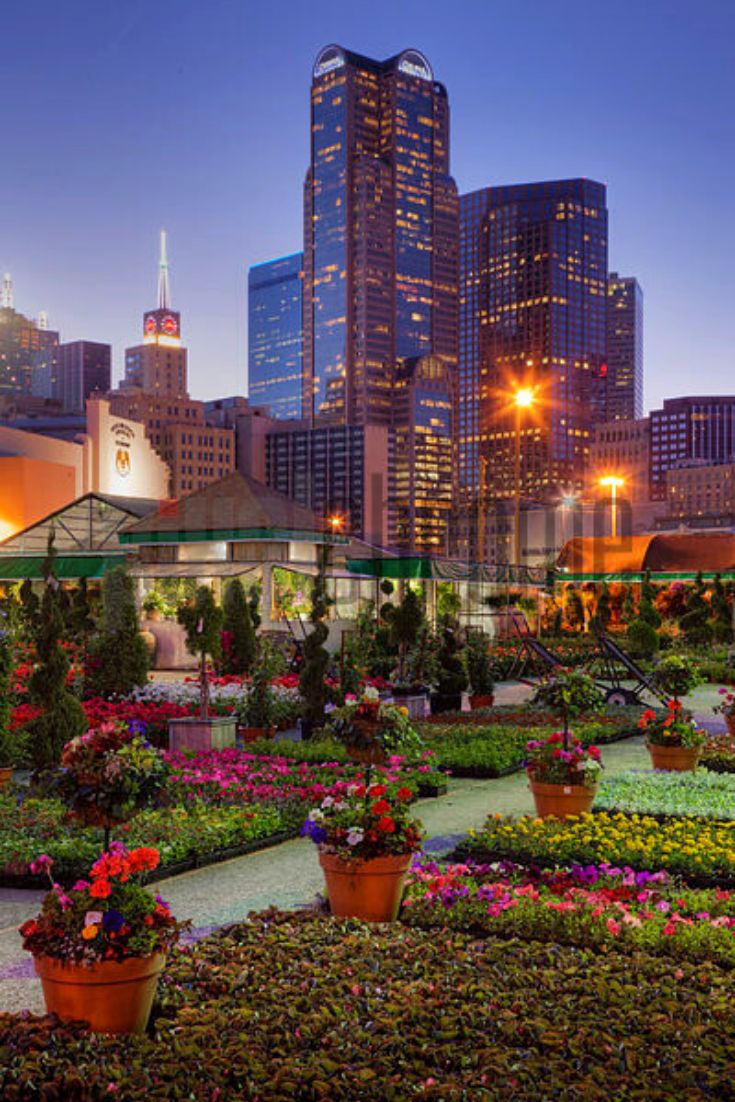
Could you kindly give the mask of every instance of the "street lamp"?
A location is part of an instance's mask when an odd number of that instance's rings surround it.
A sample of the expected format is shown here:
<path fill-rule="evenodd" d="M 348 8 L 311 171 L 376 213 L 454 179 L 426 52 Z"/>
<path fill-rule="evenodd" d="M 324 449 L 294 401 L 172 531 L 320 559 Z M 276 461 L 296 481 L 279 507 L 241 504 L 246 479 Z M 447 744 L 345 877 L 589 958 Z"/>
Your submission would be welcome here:
<path fill-rule="evenodd" d="M 520 569 L 521 561 L 521 529 L 520 525 L 521 507 L 521 420 L 523 410 L 528 409 L 535 403 L 535 393 L 533 389 L 525 387 L 517 390 L 512 398 L 515 409 L 515 462 L 514 466 L 515 474 L 514 547 L 514 559 L 516 567 Z"/>
<path fill-rule="evenodd" d="M 611 536 L 614 540 L 617 536 L 617 490 L 625 484 L 625 479 L 619 476 L 609 475 L 599 479 L 600 486 L 610 489 L 611 499 Z"/>

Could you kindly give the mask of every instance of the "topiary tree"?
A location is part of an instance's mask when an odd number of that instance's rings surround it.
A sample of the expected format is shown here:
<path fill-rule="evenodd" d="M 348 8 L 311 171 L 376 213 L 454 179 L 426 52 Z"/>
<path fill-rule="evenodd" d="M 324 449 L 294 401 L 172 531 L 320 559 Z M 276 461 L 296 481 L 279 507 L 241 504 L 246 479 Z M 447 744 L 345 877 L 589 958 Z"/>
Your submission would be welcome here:
<path fill-rule="evenodd" d="M 597 601 L 594 616 L 594 623 L 604 632 L 607 628 L 610 622 L 612 614 L 610 593 L 607 583 L 603 581 Z"/>
<path fill-rule="evenodd" d="M 657 629 L 661 626 L 662 619 L 655 606 L 655 600 L 656 592 L 650 580 L 650 572 L 646 571 L 641 584 L 641 594 L 639 604 L 637 619 L 649 624 L 652 628 Z"/>
<path fill-rule="evenodd" d="M 621 614 L 621 619 L 624 624 L 629 625 L 636 619 L 636 605 L 632 586 L 625 586 L 625 590 L 622 603 Z"/>
<path fill-rule="evenodd" d="M 437 692 L 440 696 L 456 696 L 461 694 L 467 687 L 468 682 L 461 656 L 456 633 L 452 627 L 446 625 L 442 630 L 440 636 L 440 643 L 437 658 L 438 669 Z"/>
<path fill-rule="evenodd" d="M 583 715 L 593 715 L 604 710 L 604 699 L 593 678 L 588 674 L 580 670 L 564 670 L 538 687 L 533 702 L 547 708 L 562 720 L 564 748 L 569 749 L 569 720 Z"/>
<path fill-rule="evenodd" d="M 325 710 L 328 697 L 326 679 L 330 658 L 325 646 L 329 633 L 326 621 L 332 600 L 328 594 L 326 584 L 326 549 L 322 549 L 319 559 L 319 565 L 312 590 L 310 620 L 313 628 L 303 643 L 304 662 L 299 679 L 300 692 L 305 701 L 304 720 L 304 729 L 309 738 L 315 730 L 323 727 Z"/>
<path fill-rule="evenodd" d="M 254 583 L 249 587 L 248 594 L 248 606 L 251 622 L 256 633 L 262 622 L 262 618 L 260 610 L 261 596 L 261 588 L 259 584 Z"/>
<path fill-rule="evenodd" d="M 644 620 L 636 619 L 627 627 L 626 638 L 629 651 L 633 657 L 641 659 L 651 659 L 658 651 L 660 644 L 659 635 L 655 628 Z"/>
<path fill-rule="evenodd" d="M 62 645 L 65 630 L 59 595 L 59 583 L 55 571 L 56 551 L 53 530 L 48 537 L 47 554 L 41 569 L 45 584 L 34 639 L 37 663 L 29 682 L 29 699 L 43 711 L 28 724 L 33 765 L 37 771 L 54 765 L 59 761 L 63 746 L 86 729 L 87 723 L 84 711 L 79 701 L 66 687 L 70 664 Z"/>
<path fill-rule="evenodd" d="M 687 643 L 692 646 L 705 646 L 711 641 L 712 631 L 709 622 L 709 607 L 704 597 L 705 589 L 701 571 L 696 576 L 693 588 L 688 597 L 686 611 L 680 621 L 680 627 Z"/>
<path fill-rule="evenodd" d="M 84 655 L 87 651 L 90 638 L 95 628 L 95 622 L 91 612 L 88 595 L 87 578 L 82 578 L 72 596 L 69 612 L 69 627 L 71 636 L 81 647 Z"/>
<path fill-rule="evenodd" d="M 19 590 L 20 611 L 19 615 L 22 634 L 27 641 L 34 638 L 40 612 L 40 599 L 34 591 L 32 581 L 26 578 L 22 583 Z"/>
<path fill-rule="evenodd" d="M 711 626 L 713 637 L 716 642 L 728 644 L 733 641 L 733 615 L 732 610 L 725 587 L 722 582 L 720 573 L 715 575 L 711 600 L 711 609 L 713 617 Z"/>
<path fill-rule="evenodd" d="M 691 692 L 699 682 L 699 678 L 692 664 L 679 656 L 672 655 L 663 659 L 656 668 L 653 675 L 653 681 L 662 691 L 679 703 L 681 698 Z"/>
<path fill-rule="evenodd" d="M 149 654 L 139 628 L 133 581 L 125 567 L 121 565 L 107 571 L 103 581 L 103 602 L 100 629 L 90 643 L 86 690 L 100 696 L 124 696 L 146 683 L 149 665 Z"/>
<path fill-rule="evenodd" d="M 389 637 L 392 644 L 398 648 L 398 683 L 404 683 L 406 675 L 406 659 L 411 648 L 415 646 L 424 620 L 422 604 L 415 590 L 407 588 L 403 599 L 399 605 L 395 607 L 393 614 L 390 620 Z"/>
<path fill-rule="evenodd" d="M 584 609 L 580 594 L 575 587 L 571 586 L 566 591 L 564 595 L 563 607 L 566 624 L 570 629 L 578 631 L 584 626 Z"/>
<path fill-rule="evenodd" d="M 216 603 L 213 591 L 209 586 L 198 586 L 193 601 L 180 607 L 177 614 L 177 621 L 185 627 L 187 647 L 191 654 L 199 656 L 200 712 L 200 719 L 206 721 L 209 717 L 209 683 L 207 671 L 207 657 L 217 660 L 220 654 L 223 619 L 223 611 Z"/>
<path fill-rule="evenodd" d="M 250 604 L 246 598 L 244 588 L 239 579 L 235 579 L 226 587 L 223 604 L 222 659 L 222 668 L 224 673 L 238 675 L 250 673 L 255 662 L 257 650 L 257 638 L 251 615 Z"/>

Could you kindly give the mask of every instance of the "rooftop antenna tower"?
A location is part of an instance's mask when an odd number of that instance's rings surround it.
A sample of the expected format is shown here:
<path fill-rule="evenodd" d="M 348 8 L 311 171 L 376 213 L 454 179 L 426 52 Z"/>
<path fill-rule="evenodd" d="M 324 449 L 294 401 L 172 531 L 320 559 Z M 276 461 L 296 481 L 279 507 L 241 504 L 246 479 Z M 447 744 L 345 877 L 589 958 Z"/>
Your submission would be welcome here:
<path fill-rule="evenodd" d="M 47 311 L 43 310 L 39 312 L 38 322 L 38 326 L 39 330 L 48 330 L 49 326 L 48 315 Z"/>
<path fill-rule="evenodd" d="M 0 300 L 0 305 L 4 308 L 13 309 L 13 286 L 11 274 L 6 272 L 3 277 L 2 288 L 2 292 Z"/>
<path fill-rule="evenodd" d="M 158 308 L 162 310 L 170 308 L 170 296 L 169 277 L 167 253 L 167 234 L 165 229 L 160 230 L 160 250 L 158 284 Z"/>

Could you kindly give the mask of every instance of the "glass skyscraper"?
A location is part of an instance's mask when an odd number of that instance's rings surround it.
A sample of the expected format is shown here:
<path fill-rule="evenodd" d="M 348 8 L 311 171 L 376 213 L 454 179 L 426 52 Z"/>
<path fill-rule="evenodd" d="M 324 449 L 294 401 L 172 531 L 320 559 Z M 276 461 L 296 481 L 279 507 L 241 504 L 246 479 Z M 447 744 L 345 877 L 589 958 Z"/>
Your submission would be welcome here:
<path fill-rule="evenodd" d="M 415 49 L 381 62 L 331 45 L 321 51 L 314 66 L 311 93 L 311 161 L 305 184 L 304 223 L 304 416 L 317 423 L 391 423 L 391 377 L 397 360 L 436 353 L 456 365 L 457 315 L 458 214 L 456 186 L 449 173 L 449 108 L 445 87 L 435 80 L 427 59 Z"/>
<path fill-rule="evenodd" d="M 249 269 L 248 286 L 248 389 L 251 404 L 267 406 L 272 417 L 279 419 L 299 419 L 302 415 L 302 315 L 303 253 L 297 253 L 256 265 Z"/>
<path fill-rule="evenodd" d="M 607 348 L 605 390 L 605 421 L 631 420 L 641 418 L 643 409 L 643 294 L 638 281 L 632 277 L 621 277 L 616 273 L 610 273 L 608 281 L 607 312 Z"/>
<path fill-rule="evenodd" d="M 521 427 L 521 488 L 525 497 L 544 499 L 558 495 L 559 490 L 581 485 L 592 426 L 604 417 L 607 277 L 607 214 L 605 186 L 582 178 L 484 189 L 460 197 L 460 308 L 458 429 L 460 486 L 475 492 L 479 485 L 497 498 L 514 496 L 514 452 L 516 440 L 513 392 L 521 387 L 534 388 L 534 408 L 524 412 Z"/>

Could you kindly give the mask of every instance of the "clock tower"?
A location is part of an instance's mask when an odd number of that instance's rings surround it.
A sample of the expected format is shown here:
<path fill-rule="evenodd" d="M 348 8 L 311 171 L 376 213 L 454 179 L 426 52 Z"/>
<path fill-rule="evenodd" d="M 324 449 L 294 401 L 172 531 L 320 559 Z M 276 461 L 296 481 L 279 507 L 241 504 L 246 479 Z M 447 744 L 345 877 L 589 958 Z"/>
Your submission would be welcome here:
<path fill-rule="evenodd" d="M 145 312 L 143 320 L 143 344 L 126 350 L 125 377 L 124 386 L 139 388 L 148 393 L 182 398 L 187 396 L 187 350 L 182 346 L 180 313 L 172 309 L 170 303 L 169 273 L 166 230 L 162 230 L 160 236 L 160 250 L 158 284 L 158 308 Z"/>

